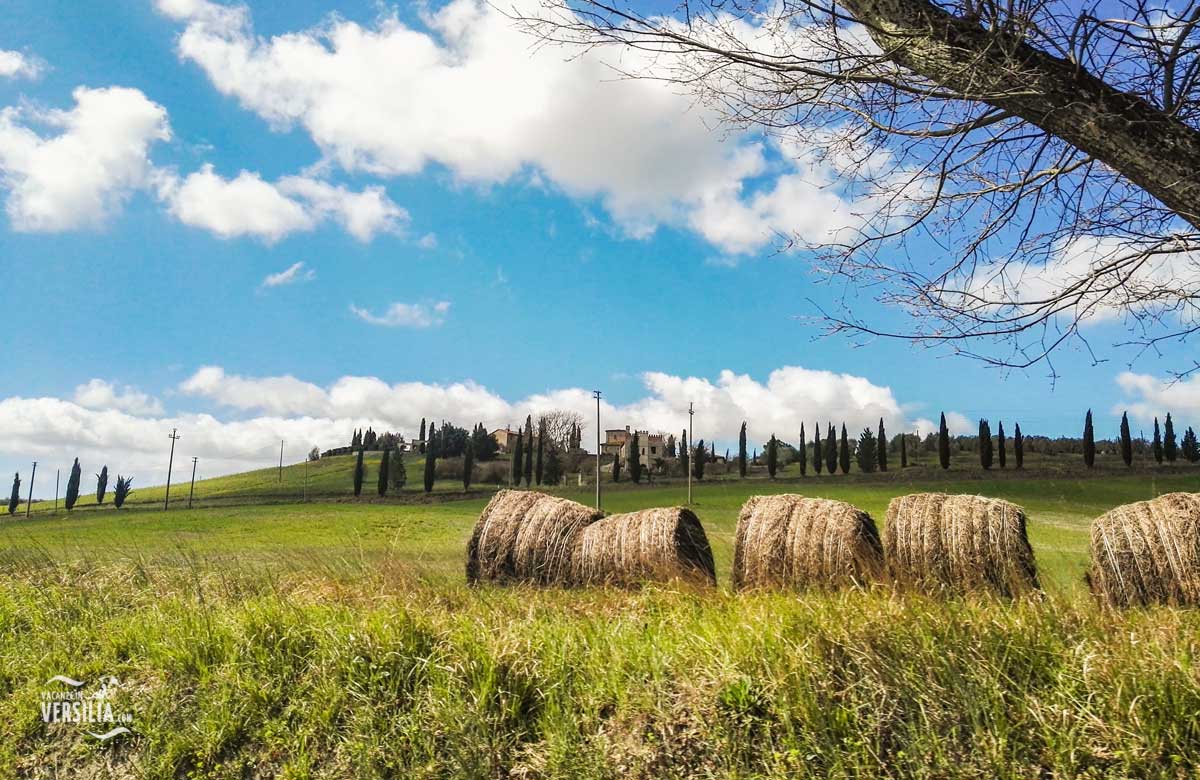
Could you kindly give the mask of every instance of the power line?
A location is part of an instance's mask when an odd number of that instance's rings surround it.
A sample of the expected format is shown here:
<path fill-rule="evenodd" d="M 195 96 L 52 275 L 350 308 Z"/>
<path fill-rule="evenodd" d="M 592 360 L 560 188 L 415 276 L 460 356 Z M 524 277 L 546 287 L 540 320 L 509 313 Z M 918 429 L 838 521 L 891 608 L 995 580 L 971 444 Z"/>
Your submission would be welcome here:
<path fill-rule="evenodd" d="M 188 509 L 192 509 L 192 503 L 194 492 L 194 487 L 198 457 L 193 456 L 193 467 L 191 481 L 191 485 L 189 490 Z"/>
<path fill-rule="evenodd" d="M 30 517 L 30 512 L 32 504 L 32 495 L 35 476 L 36 478 L 36 470 L 38 462 L 34 460 L 32 467 L 32 471 L 30 479 L 29 492 L 27 501 L 26 518 Z"/>
<path fill-rule="evenodd" d="M 169 504 L 169 495 L 171 480 L 171 474 L 173 467 L 173 456 L 175 441 L 182 437 L 177 435 L 177 429 L 173 428 L 172 432 L 169 436 L 171 442 L 168 471 L 166 483 L 166 488 L 164 502 L 164 511 L 167 511 Z"/>

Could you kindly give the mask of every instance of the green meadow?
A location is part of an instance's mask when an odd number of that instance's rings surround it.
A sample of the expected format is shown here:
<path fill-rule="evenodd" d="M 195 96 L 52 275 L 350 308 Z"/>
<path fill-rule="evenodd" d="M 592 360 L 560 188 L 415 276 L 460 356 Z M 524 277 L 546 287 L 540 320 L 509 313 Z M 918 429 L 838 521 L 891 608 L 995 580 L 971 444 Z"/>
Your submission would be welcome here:
<path fill-rule="evenodd" d="M 1044 468 L 1027 476 L 913 469 L 876 476 L 703 481 L 694 487 L 695 508 L 715 550 L 719 587 L 711 591 L 652 585 L 638 591 L 467 588 L 462 574 L 465 543 L 487 495 L 442 480 L 431 499 L 417 492 L 420 468 L 409 461 L 409 491 L 387 500 L 347 500 L 347 458 L 310 466 L 307 504 L 294 495 L 304 465 L 270 470 L 197 483 L 197 508 L 161 510 L 162 492 L 139 489 L 125 510 L 81 505 L 69 515 L 37 503 L 31 517 L 0 520 L 0 777 L 293 778 L 392 777 L 546 778 L 957 777 L 1191 777 L 1200 772 L 1200 615 L 1167 608 L 1113 614 L 1094 607 L 1084 586 L 1089 520 L 1117 504 L 1200 487 L 1196 469 L 1082 472 Z M 734 594 L 727 589 L 737 511 L 749 494 L 799 492 L 850 501 L 882 519 L 889 498 L 922 489 L 1005 497 L 1025 507 L 1046 595 L 1009 604 L 984 597 L 942 600 L 891 591 Z M 133 715 L 132 733 L 101 744 L 77 724 L 43 724 L 38 702 L 51 676 L 62 674 L 84 681 L 115 674 L 122 682 L 117 701 Z M 652 486 L 605 485 L 604 509 L 618 511 L 683 503 L 687 485 L 677 480 Z M 559 490 L 566 496 L 590 503 L 592 488 Z"/>

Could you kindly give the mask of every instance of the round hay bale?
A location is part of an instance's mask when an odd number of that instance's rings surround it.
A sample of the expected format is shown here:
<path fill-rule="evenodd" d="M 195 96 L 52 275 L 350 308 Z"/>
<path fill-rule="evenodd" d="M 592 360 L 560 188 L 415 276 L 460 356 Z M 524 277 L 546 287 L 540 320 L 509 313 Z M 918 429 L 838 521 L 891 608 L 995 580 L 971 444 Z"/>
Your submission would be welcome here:
<path fill-rule="evenodd" d="M 735 589 L 764 587 L 831 588 L 853 585 L 861 586 L 881 578 L 884 572 L 883 554 L 879 534 L 870 515 L 848 503 L 791 494 L 752 496 L 742 507 L 736 530 L 732 583 Z"/>
<path fill-rule="evenodd" d="M 1118 506 L 1096 519 L 1092 524 L 1090 546 L 1091 564 L 1086 578 L 1092 590 L 1101 603 L 1114 607 L 1126 607 L 1159 604 L 1190 606 L 1200 604 L 1200 494 L 1170 493 L 1151 500 Z"/>
<path fill-rule="evenodd" d="M 482 511 L 467 548 L 466 573 L 468 582 L 490 581 L 500 583 L 562 584 L 568 581 L 571 572 L 570 561 L 576 537 L 580 530 L 603 516 L 596 510 L 575 502 L 533 491 L 500 490 Z"/>
<path fill-rule="evenodd" d="M 1026 532 L 1026 517 L 1020 507 L 1003 500 L 979 496 L 920 493 L 895 498 L 889 504 L 883 536 L 884 553 L 890 574 L 898 583 L 933 592 L 987 590 L 1008 597 L 1039 588 L 1034 557 Z"/>
<path fill-rule="evenodd" d="M 697 583 L 715 584 L 716 578 L 713 555 L 705 533 L 696 515 L 685 507 L 651 508 L 636 512 L 611 515 L 583 528 L 578 537 L 572 561 L 572 582 L 577 585 L 612 585 L 631 586 L 647 581 L 685 580 Z"/>

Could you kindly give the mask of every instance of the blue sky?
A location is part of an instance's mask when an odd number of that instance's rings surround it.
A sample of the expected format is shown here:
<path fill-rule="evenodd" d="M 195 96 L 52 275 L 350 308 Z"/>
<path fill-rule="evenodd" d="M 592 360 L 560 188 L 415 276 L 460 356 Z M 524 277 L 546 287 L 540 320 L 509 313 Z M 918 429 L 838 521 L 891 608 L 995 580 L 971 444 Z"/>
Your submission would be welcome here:
<path fill-rule="evenodd" d="M 220 471 L 252 466 L 281 434 L 332 447 L 325 438 L 358 420 L 407 430 L 420 416 L 502 425 L 546 404 L 579 405 L 581 392 L 599 386 L 614 405 L 607 423 L 673 427 L 672 411 L 692 392 L 709 393 L 710 434 L 726 447 L 737 418 L 772 405 L 801 405 L 794 419 L 887 419 L 907 427 L 944 409 L 967 418 L 1018 419 L 1027 433 L 1074 433 L 1088 406 L 1104 414 L 1127 403 L 1144 417 L 1167 405 L 1200 416 L 1200 385 L 1166 386 L 1160 381 L 1187 346 L 1128 367 L 1130 353 L 1102 350 L 1100 366 L 1082 349 L 1057 354 L 1055 384 L 1044 367 L 1010 374 L 891 340 L 855 347 L 799 317 L 849 301 L 886 324 L 902 321 L 864 296 L 816 283 L 804 254 L 778 255 L 771 229 L 824 230 L 836 183 L 799 186 L 824 174 L 794 166 L 785 151 L 751 134 L 723 133 L 681 110 L 678 99 L 606 82 L 602 72 L 554 62 L 530 85 L 532 53 L 488 51 L 498 26 L 485 7 L 463 2 L 420 15 L 367 2 L 252 3 L 235 8 L 193 0 L 122 0 L 104 5 L 14 0 L 0 46 L 23 63 L 0 77 L 0 198 L 0 262 L 8 291 L 2 317 L 8 369 L 0 375 L 0 422 L 16 433 L 0 441 L 0 469 L 27 471 L 29 460 L 112 459 L 154 481 L 160 442 L 140 442 L 174 425 L 203 427 L 193 447 Z M 345 377 L 376 377 L 385 388 L 349 398 Z M 1119 324 L 1097 324 L 1087 334 L 1098 346 L 1121 340 Z M 795 420 L 776 408 L 759 427 L 791 427 Z M 804 367 L 805 373 L 768 378 L 784 367 Z M 303 263 L 274 287 L 263 281 Z M 874 388 L 857 395 L 847 377 Z M 414 80 L 387 81 L 408 70 Z"/>

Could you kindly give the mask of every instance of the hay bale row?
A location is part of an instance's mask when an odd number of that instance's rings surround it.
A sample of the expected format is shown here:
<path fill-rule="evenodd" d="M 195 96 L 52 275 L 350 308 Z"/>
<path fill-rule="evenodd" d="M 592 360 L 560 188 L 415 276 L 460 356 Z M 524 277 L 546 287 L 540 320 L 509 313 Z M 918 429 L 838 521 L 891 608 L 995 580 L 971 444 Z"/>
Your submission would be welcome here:
<path fill-rule="evenodd" d="M 587 526 L 579 533 L 572 559 L 572 583 L 576 585 L 613 585 L 630 586 L 646 581 L 687 580 L 698 584 L 715 585 L 716 575 L 712 551 L 701 524 L 694 513 L 683 507 L 649 509 L 631 513 L 612 515 Z"/>
<path fill-rule="evenodd" d="M 1023 509 L 1007 501 L 978 496 L 923 493 L 899 497 L 889 503 L 883 537 L 883 546 L 889 574 L 896 583 L 930 592 L 989 590 L 1003 596 L 1012 597 L 1039 587 L 1033 553 L 1026 534 L 1026 521 Z"/>
<path fill-rule="evenodd" d="M 467 582 L 522 583 L 541 585 L 631 585 L 647 580 L 683 579 L 715 584 L 715 569 L 711 549 L 700 522 L 689 509 L 665 508 L 603 517 L 602 513 L 579 503 L 533 491 L 499 490 L 481 514 L 468 545 L 466 565 Z"/>
<path fill-rule="evenodd" d="M 1095 520 L 1092 526 L 1090 542 L 1091 562 L 1087 580 L 1097 599 L 1110 607 L 1126 607 L 1159 604 L 1189 606 L 1200 604 L 1200 494 L 1171 493 L 1149 500 L 1116 507 Z"/>
<path fill-rule="evenodd" d="M 532 491 L 500 490 L 480 514 L 468 546 L 466 568 L 467 581 L 472 584 L 482 581 L 505 583 L 525 582 L 544 585 L 569 583 L 571 578 L 571 559 L 579 531 L 603 517 L 600 512 L 572 501 Z"/>
<path fill-rule="evenodd" d="M 820 588 L 853 585 L 861 586 L 880 579 L 884 573 L 883 550 L 875 524 L 870 515 L 848 503 L 789 494 L 751 497 L 742 507 L 737 525 L 732 580 L 734 589 L 767 587 Z"/>

